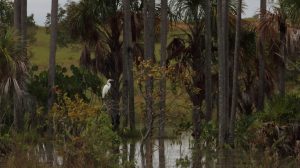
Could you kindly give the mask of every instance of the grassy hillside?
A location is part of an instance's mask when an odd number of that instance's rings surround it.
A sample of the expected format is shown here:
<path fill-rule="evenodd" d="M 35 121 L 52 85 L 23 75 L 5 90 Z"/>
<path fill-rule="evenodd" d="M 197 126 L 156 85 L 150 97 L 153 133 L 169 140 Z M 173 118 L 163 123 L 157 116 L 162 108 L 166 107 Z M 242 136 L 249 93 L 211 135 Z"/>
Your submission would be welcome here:
<path fill-rule="evenodd" d="M 36 38 L 36 42 L 32 45 L 30 46 L 30 50 L 33 54 L 30 60 L 32 65 L 37 65 L 43 70 L 48 68 L 49 56 L 50 36 L 51 35 L 46 33 L 45 28 L 41 27 L 39 27 L 37 31 Z M 78 47 L 72 46 L 74 47 L 64 48 L 57 47 L 56 63 L 59 65 L 62 65 L 68 68 L 71 64 L 78 65 L 80 54 L 80 47 L 76 46 Z"/>

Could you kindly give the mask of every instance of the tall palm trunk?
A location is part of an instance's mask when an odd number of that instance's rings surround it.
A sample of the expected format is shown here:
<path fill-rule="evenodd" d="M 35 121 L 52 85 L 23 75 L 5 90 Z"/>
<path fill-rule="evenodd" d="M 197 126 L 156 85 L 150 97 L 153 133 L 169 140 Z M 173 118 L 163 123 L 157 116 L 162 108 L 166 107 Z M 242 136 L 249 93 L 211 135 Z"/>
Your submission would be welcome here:
<path fill-rule="evenodd" d="M 164 168 L 165 166 L 165 160 L 164 143 L 163 138 L 165 135 L 165 122 L 166 102 L 166 76 L 164 71 L 163 70 L 163 75 L 160 81 L 160 100 L 159 107 L 160 109 L 159 120 L 159 166 L 160 168 Z M 168 0 L 161 0 L 161 31 L 160 35 L 161 41 L 161 54 L 160 65 L 164 70 L 166 67 L 167 47 L 168 26 L 168 16 L 167 12 L 168 8 Z"/>
<path fill-rule="evenodd" d="M 231 108 L 230 118 L 229 129 L 229 143 L 232 145 L 234 145 L 234 130 L 236 111 L 237 95 L 238 87 L 238 83 L 237 79 L 238 75 L 238 61 L 240 45 L 240 40 L 241 22 L 241 14 L 242 0 L 237 0 L 237 7 L 236 26 L 235 43 L 234 58 L 233 77 L 232 95 Z"/>
<path fill-rule="evenodd" d="M 21 27 L 22 43 L 22 47 L 24 50 L 24 52 L 22 53 L 24 56 L 24 58 L 27 58 L 27 50 L 26 45 L 27 47 L 27 40 L 26 42 L 27 38 L 27 0 L 22 0 L 21 3 L 21 21 L 20 25 Z"/>
<path fill-rule="evenodd" d="M 226 0 L 218 0 L 217 4 L 218 8 L 218 18 L 217 23 L 218 21 L 218 44 L 219 66 L 219 129 L 218 142 L 221 147 L 226 143 L 226 137 L 228 127 L 227 123 L 228 119 L 228 97 L 226 91 L 227 93 L 227 84 L 226 80 L 228 80 L 226 75 L 227 69 L 226 61 L 227 57 L 226 52 L 226 45 L 227 47 L 226 40 L 226 32 L 228 24 L 226 22 L 229 20 L 227 19 L 228 15 L 227 11 L 228 1 Z"/>
<path fill-rule="evenodd" d="M 48 112 L 50 111 L 54 102 L 55 90 L 54 88 L 55 84 L 55 70 L 56 62 L 55 64 L 56 51 L 57 33 L 57 26 L 58 4 L 58 0 L 52 0 L 51 15 L 51 25 L 50 29 L 51 33 L 50 42 L 50 51 L 49 60 L 48 79 L 48 87 L 49 91 L 48 100 Z"/>
<path fill-rule="evenodd" d="M 257 110 L 262 110 L 264 105 L 264 95 L 265 91 L 264 86 L 265 75 L 264 70 L 265 72 L 264 54 L 263 43 L 262 36 L 263 36 L 262 32 L 260 32 L 257 44 L 257 48 L 259 65 L 259 72 L 258 95 Z M 262 19 L 264 16 L 266 12 L 266 0 L 261 0 L 260 3 L 260 19 L 262 22 Z"/>
<path fill-rule="evenodd" d="M 211 96 L 212 90 L 212 86 L 211 67 L 211 54 L 212 56 L 211 47 L 211 5 L 211 0 L 206 0 L 205 12 L 205 16 L 206 34 L 205 39 L 206 43 L 205 46 L 206 50 L 205 69 L 205 92 L 206 110 L 206 121 L 210 121 L 212 116 L 212 94 Z"/>
<path fill-rule="evenodd" d="M 127 71 L 128 91 L 128 113 L 130 130 L 135 130 L 135 118 L 134 99 L 134 90 L 133 71 L 133 55 L 132 50 L 133 52 L 132 39 L 132 35 L 131 20 L 130 1 L 128 0 L 124 0 L 124 16 L 125 14 L 124 21 L 124 34 L 125 40 L 124 38 L 125 46 L 125 53 L 127 56 Z"/>
<path fill-rule="evenodd" d="M 19 131 L 22 129 L 22 124 L 23 126 L 22 120 L 23 122 L 22 117 L 21 104 L 20 102 L 21 100 L 20 95 L 15 94 L 17 93 L 13 93 L 13 105 L 14 121 L 14 125 L 16 130 Z M 21 13 L 22 1 L 18 0 L 15 0 L 14 3 L 14 27 L 16 30 L 18 34 L 22 36 L 21 18 Z"/>
<path fill-rule="evenodd" d="M 152 62 L 154 55 L 154 38 L 155 34 L 154 29 L 155 5 L 155 0 L 144 0 L 144 56 L 146 61 Z M 153 78 L 149 76 L 147 76 L 146 81 L 146 133 L 146 138 L 145 136 L 146 144 L 146 167 L 152 167 L 152 156 L 153 150 L 151 136 L 152 138 L 153 118 L 153 99 L 152 95 L 153 91 Z M 146 68 L 147 74 L 146 72 L 147 75 L 148 71 Z"/>
<path fill-rule="evenodd" d="M 22 33 L 20 32 L 21 30 L 21 7 L 22 3 L 21 5 L 21 0 L 14 0 L 14 25 L 15 29 L 19 32 L 17 33 Z"/>
<path fill-rule="evenodd" d="M 128 109 L 128 69 L 129 46 L 129 35 L 130 31 L 128 26 L 130 22 L 130 5 L 128 8 L 128 0 L 123 0 L 124 21 L 123 41 L 123 46 L 122 61 L 123 75 L 123 79 L 122 98 L 122 113 L 124 117 L 124 121 L 123 126 L 126 127 L 128 126 L 128 120 L 129 116 Z"/>

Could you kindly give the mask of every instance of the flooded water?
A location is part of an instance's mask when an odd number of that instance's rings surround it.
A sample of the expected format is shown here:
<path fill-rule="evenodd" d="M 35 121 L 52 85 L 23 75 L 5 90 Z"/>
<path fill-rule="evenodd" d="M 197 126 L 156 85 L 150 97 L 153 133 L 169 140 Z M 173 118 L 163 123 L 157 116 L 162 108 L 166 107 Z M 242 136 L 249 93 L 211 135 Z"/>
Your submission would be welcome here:
<path fill-rule="evenodd" d="M 179 167 L 175 165 L 182 159 L 185 160 L 190 160 L 192 156 L 192 146 L 193 142 L 192 137 L 188 136 L 183 136 L 178 139 L 167 139 L 163 140 L 164 144 L 164 153 L 165 159 L 164 157 L 165 162 L 164 163 L 166 168 L 170 167 Z M 34 153 L 28 153 L 29 156 L 33 154 L 37 157 L 39 162 L 49 165 L 53 167 L 64 167 L 64 155 L 60 154 L 53 144 L 49 143 L 43 143 L 36 146 Z M 133 160 L 136 167 L 142 167 L 142 156 L 140 148 L 142 143 L 139 141 L 135 143 L 129 143 L 125 146 L 126 145 L 120 145 L 119 149 L 121 156 L 119 160 L 121 166 L 123 161 L 128 161 Z M 159 140 L 154 140 L 153 147 L 153 167 L 159 167 Z"/>
<path fill-rule="evenodd" d="M 246 152 L 242 150 L 218 151 L 215 149 L 207 149 L 202 146 L 196 147 L 194 145 L 193 138 L 188 135 L 184 135 L 177 139 L 153 140 L 152 146 L 153 152 L 151 156 L 152 158 L 152 167 L 156 168 L 160 167 L 162 168 L 185 167 L 201 168 L 228 167 L 228 168 L 235 167 L 300 167 L 294 162 L 293 158 L 285 159 L 279 162 L 278 159 L 274 159 L 261 153 L 256 153 Z M 63 150 L 52 143 L 42 143 L 35 146 L 33 151 L 27 153 L 27 159 L 34 158 L 31 156 L 34 156 L 40 164 L 48 165 L 50 167 L 65 167 L 65 158 L 61 151 Z M 119 147 L 119 152 L 120 156 L 118 160 L 120 167 L 126 162 L 131 161 L 135 163 L 135 167 L 143 167 L 143 156 L 140 149 L 141 145 L 140 141 L 137 142 L 125 143 Z M 146 151 L 146 147 L 144 146 L 143 151 Z"/>

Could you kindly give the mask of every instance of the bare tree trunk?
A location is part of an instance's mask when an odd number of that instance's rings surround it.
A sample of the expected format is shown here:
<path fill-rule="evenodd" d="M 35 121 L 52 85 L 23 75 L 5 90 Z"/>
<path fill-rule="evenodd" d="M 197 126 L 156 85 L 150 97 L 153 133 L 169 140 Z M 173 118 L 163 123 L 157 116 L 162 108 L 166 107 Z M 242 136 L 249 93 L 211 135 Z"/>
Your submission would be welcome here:
<path fill-rule="evenodd" d="M 134 99 L 134 89 L 133 70 L 133 55 L 132 50 L 133 52 L 132 35 L 131 20 L 130 1 L 128 0 L 124 0 L 124 6 L 125 16 L 124 18 L 125 22 L 125 26 L 124 28 L 126 39 L 124 39 L 125 45 L 125 52 L 127 55 L 128 62 L 127 60 L 128 65 L 127 69 L 128 87 L 128 104 L 129 122 L 130 130 L 135 130 L 135 118 Z"/>
<path fill-rule="evenodd" d="M 22 118 L 21 103 L 20 104 L 21 99 L 20 95 L 18 95 L 15 93 L 13 93 L 13 103 L 14 121 L 14 126 L 16 131 L 20 131 L 22 128 Z M 22 13 L 21 9 L 22 3 L 20 0 L 15 0 L 14 3 L 14 27 L 16 30 L 18 34 L 22 36 L 21 18 L 21 13 Z M 23 45 L 23 43 L 21 44 Z M 23 47 L 25 46 L 21 46 Z"/>
<path fill-rule="evenodd" d="M 144 56 L 146 61 L 148 61 L 152 62 L 154 55 L 154 41 L 155 31 L 154 27 L 155 7 L 155 0 L 144 0 L 144 52 Z M 153 91 L 153 78 L 149 76 L 147 76 L 146 81 L 146 131 L 147 133 L 145 137 L 146 141 L 146 152 L 151 152 L 153 151 L 149 148 L 153 148 L 152 143 L 151 141 L 153 124 L 153 99 L 152 95 Z M 148 157 L 146 155 L 146 167 L 152 167 L 152 157 Z M 147 75 L 148 71 L 146 68 L 146 73 Z"/>
<path fill-rule="evenodd" d="M 161 79 L 160 80 L 160 99 L 159 106 L 160 110 L 159 119 L 159 166 L 160 168 L 164 168 L 165 166 L 165 157 L 164 142 L 163 138 L 165 135 L 165 123 L 166 103 L 166 76 L 165 71 L 163 71 L 163 75 Z M 168 6 L 168 0 L 161 0 L 161 31 L 160 35 L 161 41 L 161 54 L 160 65 L 164 70 L 166 67 L 167 47 L 168 26 L 168 12 L 167 14 Z"/>
<path fill-rule="evenodd" d="M 50 29 L 51 33 L 50 42 L 50 51 L 49 60 L 48 79 L 48 87 L 49 91 L 48 100 L 48 112 L 50 111 L 54 102 L 55 91 L 54 86 L 55 88 L 55 70 L 56 62 L 55 64 L 56 51 L 57 33 L 57 26 L 58 4 L 58 0 L 52 0 L 51 15 L 51 25 Z"/>
<path fill-rule="evenodd" d="M 227 128 L 228 115 L 227 110 L 228 112 L 228 97 L 227 93 L 226 93 L 228 89 L 226 80 L 228 80 L 226 74 L 227 76 L 227 68 L 228 68 L 226 64 L 227 63 L 226 48 L 227 45 L 226 40 L 226 31 L 226 27 L 228 24 L 226 23 L 228 15 L 227 11 L 228 1 L 226 0 L 218 0 L 218 31 L 218 44 L 219 66 L 219 136 L 218 138 L 219 142 L 218 142 L 220 147 L 224 146 L 226 142 L 227 131 L 228 127 Z"/>
<path fill-rule="evenodd" d="M 195 140 L 197 141 L 200 139 L 201 127 L 200 129 L 201 119 L 201 115 L 200 117 L 201 111 L 201 104 L 198 104 L 193 103 L 192 116 L 193 126 L 194 124 L 193 132 L 192 134 Z M 200 103 L 200 101 L 198 102 Z M 202 100 L 201 101 L 202 103 Z"/>
<path fill-rule="evenodd" d="M 234 58 L 233 77 L 232 95 L 231 108 L 230 118 L 229 129 L 229 142 L 233 147 L 234 143 L 234 130 L 236 111 L 237 96 L 238 86 L 238 78 L 237 80 L 238 74 L 238 61 L 240 45 L 240 39 L 241 21 L 241 16 L 242 0 L 237 0 L 237 7 L 236 26 L 235 43 Z"/>
<path fill-rule="evenodd" d="M 257 110 L 262 110 L 264 106 L 264 95 L 265 91 L 264 86 L 265 75 L 264 71 L 265 71 L 264 55 L 263 42 L 262 37 L 263 35 L 261 31 L 259 37 L 257 45 L 257 47 L 259 66 L 259 82 L 258 95 Z M 262 19 L 264 16 L 266 12 L 266 0 L 261 0 L 260 9 L 260 21 L 262 21 Z"/>
<path fill-rule="evenodd" d="M 122 113 L 124 117 L 123 126 L 126 127 L 128 126 L 128 120 L 129 116 L 128 109 L 128 66 L 129 51 L 128 53 L 129 47 L 129 38 L 128 33 L 130 33 L 128 27 L 128 26 L 130 22 L 130 8 L 128 0 L 123 0 L 123 11 L 124 15 L 123 40 L 123 47 L 122 60 L 123 76 L 122 99 Z"/>
<path fill-rule="evenodd" d="M 27 58 L 27 0 L 22 0 L 21 3 L 21 26 L 20 24 L 21 28 L 22 42 L 22 47 L 24 50 L 24 52 L 22 53 L 24 56 L 24 58 Z"/>
<path fill-rule="evenodd" d="M 21 0 L 14 0 L 14 28 L 19 32 L 17 33 L 21 33 Z"/>
<path fill-rule="evenodd" d="M 205 39 L 206 43 L 205 48 L 206 48 L 205 71 L 205 92 L 206 110 L 206 121 L 210 121 L 212 116 L 212 86 L 211 67 L 211 54 L 212 56 L 211 47 L 212 49 L 211 43 L 212 39 L 211 38 L 211 0 L 206 0 L 205 13 L 205 18 L 206 34 Z"/>

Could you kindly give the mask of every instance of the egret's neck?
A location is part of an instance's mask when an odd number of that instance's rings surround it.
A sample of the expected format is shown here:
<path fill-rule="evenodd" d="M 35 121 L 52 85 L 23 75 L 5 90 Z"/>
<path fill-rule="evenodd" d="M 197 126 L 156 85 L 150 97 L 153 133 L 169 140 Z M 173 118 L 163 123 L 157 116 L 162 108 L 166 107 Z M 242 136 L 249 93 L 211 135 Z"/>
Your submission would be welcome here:
<path fill-rule="evenodd" d="M 111 83 L 109 82 L 106 83 L 108 84 L 106 85 L 111 86 Z"/>

